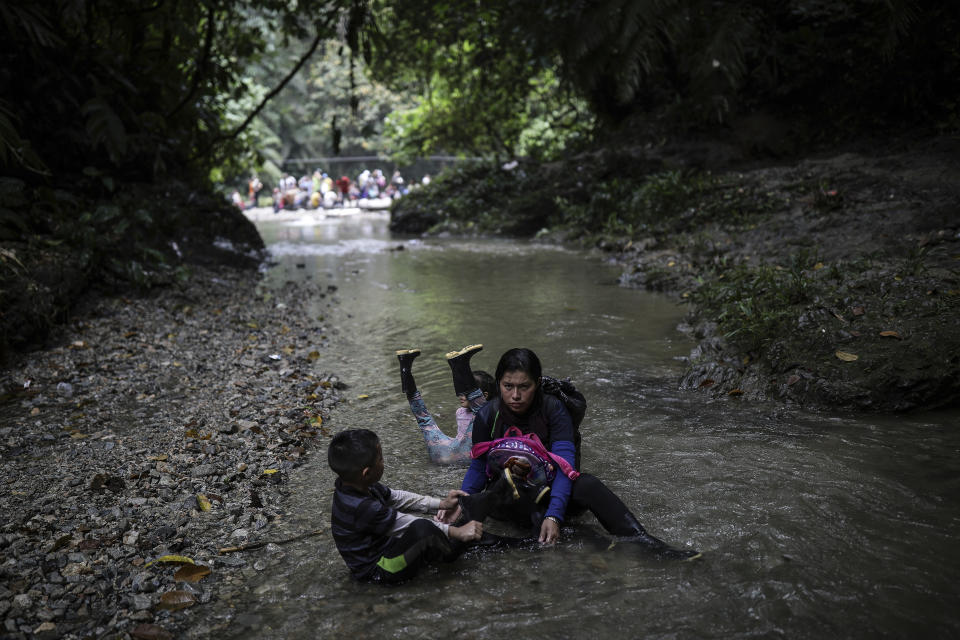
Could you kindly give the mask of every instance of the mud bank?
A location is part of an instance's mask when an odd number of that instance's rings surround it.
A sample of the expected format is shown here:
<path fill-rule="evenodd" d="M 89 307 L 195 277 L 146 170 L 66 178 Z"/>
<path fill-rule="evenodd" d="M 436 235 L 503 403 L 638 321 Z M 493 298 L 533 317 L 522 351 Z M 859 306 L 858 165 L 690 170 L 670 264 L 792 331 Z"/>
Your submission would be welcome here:
<path fill-rule="evenodd" d="M 860 152 L 826 156 L 787 165 L 712 174 L 717 188 L 703 195 L 736 203 L 746 199 L 763 205 L 752 215 L 715 220 L 673 235 L 644 238 L 616 252 L 624 267 L 623 284 L 665 290 L 692 305 L 683 329 L 699 340 L 679 385 L 709 394 L 779 399 L 809 407 L 879 411 L 899 411 L 954 406 L 960 403 L 960 158 L 954 142 L 872 155 Z"/>

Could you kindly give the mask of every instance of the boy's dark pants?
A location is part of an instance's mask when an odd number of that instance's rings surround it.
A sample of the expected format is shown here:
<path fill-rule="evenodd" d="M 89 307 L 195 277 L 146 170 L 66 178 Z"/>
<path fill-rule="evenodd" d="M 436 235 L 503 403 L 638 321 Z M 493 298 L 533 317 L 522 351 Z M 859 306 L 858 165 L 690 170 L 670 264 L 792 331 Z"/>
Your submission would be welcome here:
<path fill-rule="evenodd" d="M 426 519 L 419 519 L 411 525 L 386 548 L 374 572 L 369 579 L 374 582 L 385 583 L 399 583 L 410 579 L 417 575 L 421 567 L 429 563 L 454 561 L 466 548 L 462 543 L 450 540 L 442 530 Z"/>

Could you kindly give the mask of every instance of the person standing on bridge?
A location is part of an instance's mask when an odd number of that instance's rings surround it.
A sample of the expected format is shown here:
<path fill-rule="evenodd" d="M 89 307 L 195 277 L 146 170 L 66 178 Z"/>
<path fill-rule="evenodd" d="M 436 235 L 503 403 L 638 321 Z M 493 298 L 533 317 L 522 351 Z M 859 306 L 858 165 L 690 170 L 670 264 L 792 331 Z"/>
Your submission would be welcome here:
<path fill-rule="evenodd" d="M 349 196 L 351 180 L 346 175 L 342 175 L 335 183 L 340 194 L 339 202 L 341 206 L 345 206 Z"/>

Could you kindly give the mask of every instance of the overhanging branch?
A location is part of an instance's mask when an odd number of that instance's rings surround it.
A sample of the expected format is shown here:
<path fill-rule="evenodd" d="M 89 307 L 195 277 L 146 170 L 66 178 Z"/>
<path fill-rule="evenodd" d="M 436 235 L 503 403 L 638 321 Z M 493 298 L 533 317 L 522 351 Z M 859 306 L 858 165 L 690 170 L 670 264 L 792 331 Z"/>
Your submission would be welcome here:
<path fill-rule="evenodd" d="M 327 31 L 321 28 L 308 49 L 301 57 L 292 69 L 261 101 L 258 105 L 247 117 L 243 122 L 230 132 L 216 137 L 201 151 L 194 155 L 193 159 L 205 156 L 219 143 L 236 138 L 256 117 L 271 99 L 277 95 L 288 84 L 317 49 Z"/>

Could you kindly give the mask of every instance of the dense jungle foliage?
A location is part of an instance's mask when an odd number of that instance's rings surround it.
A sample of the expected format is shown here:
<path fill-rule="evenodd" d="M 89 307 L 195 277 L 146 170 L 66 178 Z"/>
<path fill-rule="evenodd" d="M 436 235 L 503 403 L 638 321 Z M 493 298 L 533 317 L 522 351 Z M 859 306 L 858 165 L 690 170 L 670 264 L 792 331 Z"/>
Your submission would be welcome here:
<path fill-rule="evenodd" d="M 219 253 L 239 259 L 260 245 L 254 229 L 225 204 L 217 185 L 259 170 L 275 175 L 290 156 L 362 150 L 403 160 L 437 152 L 483 156 L 496 165 L 515 156 L 546 163 L 603 147 L 705 133 L 733 136 L 755 153 L 787 154 L 854 135 L 914 126 L 955 132 L 960 121 L 960 51 L 958 5 L 930 0 L 792 0 L 788 2 L 677 0 L 402 2 L 395 0 L 135 0 L 59 0 L 43 3 L 16 0 L 0 4 L 0 60 L 0 344 L 21 344 L 62 315 L 79 293 L 91 286 L 148 286 L 185 277 L 188 260 Z M 567 201 L 587 228 L 596 228 L 600 214 L 574 198 Z M 231 239 L 236 252 L 212 248 L 217 237 Z M 520 221 L 516 232 L 536 232 L 536 220 Z"/>

